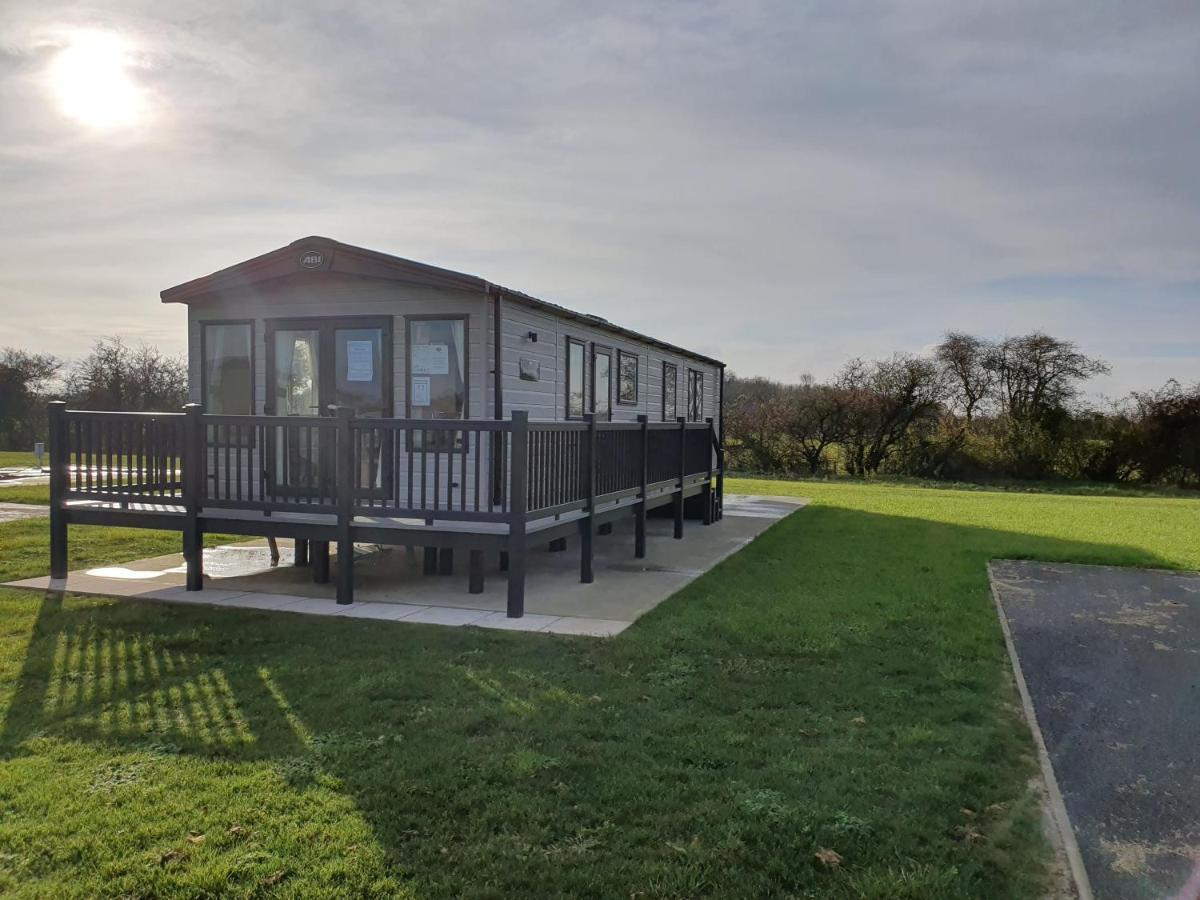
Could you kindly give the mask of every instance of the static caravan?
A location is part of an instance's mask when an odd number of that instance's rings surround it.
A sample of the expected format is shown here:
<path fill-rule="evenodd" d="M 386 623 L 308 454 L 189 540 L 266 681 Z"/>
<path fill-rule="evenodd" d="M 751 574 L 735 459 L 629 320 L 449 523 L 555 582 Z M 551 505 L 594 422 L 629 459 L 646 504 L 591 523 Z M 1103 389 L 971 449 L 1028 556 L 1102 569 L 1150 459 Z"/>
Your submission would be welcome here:
<path fill-rule="evenodd" d="M 710 523 L 720 518 L 723 481 L 721 423 L 724 365 L 716 359 L 479 278 L 318 237 L 312 237 L 161 292 L 162 302 L 187 305 L 191 406 L 184 412 L 152 416 L 53 410 L 68 458 L 60 475 L 60 519 L 97 522 L 151 515 L 158 524 L 177 515 L 196 589 L 202 585 L 197 537 L 209 530 L 292 538 L 319 580 L 329 576 L 329 542 L 337 544 L 338 601 L 351 602 L 354 541 L 423 546 L 430 570 L 451 567 L 454 548 L 469 551 L 471 590 L 481 585 L 485 553 L 495 550 L 509 579 L 510 615 L 520 615 L 526 547 L 581 535 L 581 577 L 589 581 L 592 536 L 622 514 L 640 521 L 659 510 L 675 516 L 678 534 L 687 515 Z M 115 450 L 119 459 L 148 459 L 144 470 L 119 472 L 100 489 L 89 474 Z"/>

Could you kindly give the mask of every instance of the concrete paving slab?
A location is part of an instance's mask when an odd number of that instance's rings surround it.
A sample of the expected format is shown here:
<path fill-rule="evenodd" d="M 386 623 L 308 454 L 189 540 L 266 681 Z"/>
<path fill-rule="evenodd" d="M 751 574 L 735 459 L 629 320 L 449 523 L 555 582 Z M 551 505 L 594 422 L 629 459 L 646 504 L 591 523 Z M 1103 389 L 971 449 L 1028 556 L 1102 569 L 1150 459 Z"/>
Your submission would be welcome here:
<path fill-rule="evenodd" d="M 534 614 L 527 614 L 520 618 L 509 618 L 504 612 L 492 612 L 470 624 L 475 626 L 500 630 L 531 631 L 539 631 L 560 620 L 560 617 Z"/>
<path fill-rule="evenodd" d="M 49 516 L 49 507 L 30 504 L 0 502 L 0 524 L 8 522 L 34 518 L 44 518 Z"/>
<path fill-rule="evenodd" d="M 415 623 L 457 626 L 473 624 L 484 618 L 489 614 L 487 610 L 432 606 L 407 615 L 402 619 L 406 623 Z"/>
<path fill-rule="evenodd" d="M 630 626 L 632 622 L 584 617 L 560 617 L 540 630 L 547 633 L 601 637 L 609 637 L 617 635 Z"/>
<path fill-rule="evenodd" d="M 356 602 L 342 615 L 346 618 L 363 618 L 396 621 L 404 618 L 412 614 L 430 608 L 425 606 L 394 603 L 381 603 L 377 602 L 365 603 Z"/>
<path fill-rule="evenodd" d="M 265 610 L 278 610 L 307 599 L 299 596 L 278 594 L 246 593 L 221 601 L 218 605 L 225 607 L 247 608 Z M 213 592 L 205 590 L 198 592 L 190 592 L 189 596 L 194 597 L 199 596 L 203 597 Z"/>
<path fill-rule="evenodd" d="M 1086 877 L 1096 898 L 1200 897 L 1200 574 L 1016 561 L 994 561 L 990 567 L 993 589 L 1010 635 L 1012 647 L 1063 803 Z"/>
<path fill-rule="evenodd" d="M 331 599 L 303 597 L 299 597 L 283 606 L 279 607 L 279 611 L 295 613 L 336 617 L 342 616 L 350 609 L 352 605 L 340 605 Z"/>
<path fill-rule="evenodd" d="M 709 526 L 688 520 L 683 541 L 673 539 L 670 519 L 652 517 L 647 526 L 647 558 L 633 558 L 633 521 L 615 523 L 612 533 L 595 537 L 595 584 L 580 583 L 577 539 L 569 540 L 566 552 L 549 552 L 545 544 L 531 547 L 524 619 L 507 619 L 507 578 L 498 568 L 498 555 L 489 553 L 485 561 L 485 591 L 479 595 L 466 592 L 467 552 L 456 553 L 453 576 L 424 576 L 421 548 L 378 548 L 360 544 L 355 551 L 355 604 L 341 608 L 334 603 L 335 585 L 313 583 L 311 569 L 291 566 L 292 541 L 280 541 L 281 565 L 271 566 L 265 541 L 249 541 L 205 550 L 205 591 L 184 592 L 185 566 L 179 553 L 74 573 L 55 589 L 122 597 L 164 597 L 175 602 L 227 601 L 237 596 L 241 607 L 400 621 L 579 634 L 612 635 L 746 545 L 776 521 L 806 505 L 803 499 L 726 495 L 725 518 Z M 45 590 L 50 579 L 37 577 L 13 585 Z M 257 599 L 265 596 L 285 597 L 286 602 Z"/>
<path fill-rule="evenodd" d="M 206 589 L 202 591 L 190 592 L 183 587 L 175 587 L 146 593 L 142 595 L 149 599 L 164 600 L 174 602 L 187 602 L 226 605 L 233 599 L 243 596 L 246 592 L 217 589 Z M 69 590 L 76 591 L 73 585 Z"/>

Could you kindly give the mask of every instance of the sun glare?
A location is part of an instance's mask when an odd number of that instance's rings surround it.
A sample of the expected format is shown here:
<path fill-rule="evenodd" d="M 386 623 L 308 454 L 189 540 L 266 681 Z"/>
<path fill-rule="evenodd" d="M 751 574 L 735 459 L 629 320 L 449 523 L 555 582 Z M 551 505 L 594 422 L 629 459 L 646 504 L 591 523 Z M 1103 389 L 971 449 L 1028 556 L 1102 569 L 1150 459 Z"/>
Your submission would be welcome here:
<path fill-rule="evenodd" d="M 147 106 L 146 92 L 131 75 L 130 70 L 137 65 L 130 43 L 115 33 L 99 31 L 79 31 L 71 34 L 67 43 L 52 61 L 49 72 L 50 84 L 60 110 L 66 116 L 86 126 L 96 129 L 108 130 L 135 125 L 144 117 Z"/>

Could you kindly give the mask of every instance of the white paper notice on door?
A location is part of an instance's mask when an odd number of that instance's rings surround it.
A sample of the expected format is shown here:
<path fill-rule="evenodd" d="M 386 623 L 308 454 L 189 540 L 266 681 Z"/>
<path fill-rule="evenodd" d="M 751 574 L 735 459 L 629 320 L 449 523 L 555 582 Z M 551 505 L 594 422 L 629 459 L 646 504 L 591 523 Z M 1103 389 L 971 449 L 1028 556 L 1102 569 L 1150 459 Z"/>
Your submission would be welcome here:
<path fill-rule="evenodd" d="M 449 348 L 447 344 L 414 344 L 411 348 L 411 367 L 413 375 L 449 375 Z"/>
<path fill-rule="evenodd" d="M 412 406 L 417 407 L 427 407 L 431 405 L 431 381 L 429 377 L 425 376 L 414 376 L 411 381 L 410 401 Z"/>
<path fill-rule="evenodd" d="M 374 341 L 346 340 L 346 382 L 369 382 L 374 380 L 373 362 L 374 354 Z"/>

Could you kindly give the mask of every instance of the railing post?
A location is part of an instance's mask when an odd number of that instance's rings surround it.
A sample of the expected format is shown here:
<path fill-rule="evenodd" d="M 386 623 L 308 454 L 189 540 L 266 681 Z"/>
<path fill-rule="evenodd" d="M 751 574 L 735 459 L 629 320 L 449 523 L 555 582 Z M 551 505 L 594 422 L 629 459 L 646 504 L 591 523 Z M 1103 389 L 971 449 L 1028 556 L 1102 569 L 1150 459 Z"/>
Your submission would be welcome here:
<path fill-rule="evenodd" d="M 635 558 L 644 558 L 646 554 L 646 534 L 648 491 L 649 437 L 648 416 L 640 413 L 637 417 L 640 427 L 640 472 L 639 501 L 635 511 Z"/>
<path fill-rule="evenodd" d="M 50 573 L 51 579 L 66 579 L 68 572 L 68 534 L 65 496 L 69 486 L 69 450 L 65 415 L 66 403 L 58 400 L 48 403 L 48 437 L 50 448 Z"/>
<path fill-rule="evenodd" d="M 507 616 L 513 618 L 523 617 L 524 612 L 524 596 L 527 553 L 526 520 L 528 477 L 528 412 L 521 410 L 513 410 L 511 424 L 510 489 L 510 503 L 508 549 L 509 557 L 507 599 Z"/>
<path fill-rule="evenodd" d="M 335 473 L 335 490 L 337 513 L 337 554 L 336 599 L 339 605 L 351 604 L 353 600 L 354 545 L 351 528 L 355 498 L 354 473 L 354 439 L 352 423 L 355 411 L 350 406 L 339 406 L 336 410 Z"/>
<path fill-rule="evenodd" d="M 674 539 L 682 539 L 683 535 L 684 513 L 684 487 L 686 476 L 686 418 L 681 416 L 677 418 L 679 429 L 679 449 L 678 472 L 679 481 L 678 490 L 674 498 Z"/>
<path fill-rule="evenodd" d="M 587 428 L 582 449 L 582 467 L 584 479 L 584 499 L 586 504 L 583 517 L 578 522 L 580 541 L 580 582 L 591 584 L 594 580 L 594 548 L 593 543 L 595 531 L 594 527 L 597 455 L 596 451 L 597 443 L 596 419 L 594 414 L 589 413 L 584 416 Z"/>
<path fill-rule="evenodd" d="M 714 441 L 713 418 L 709 417 L 705 420 L 709 428 L 708 439 L 706 443 L 706 457 L 708 461 L 706 480 L 703 489 L 703 506 L 702 521 L 704 525 L 711 525 L 714 519 L 713 505 L 714 501 L 712 482 L 713 467 L 712 462 L 713 451 L 711 445 Z"/>
<path fill-rule="evenodd" d="M 200 404 L 190 403 L 184 406 L 184 431 L 183 480 L 184 520 L 182 541 L 183 553 L 186 563 L 186 591 L 200 591 L 203 587 L 203 530 L 199 517 L 203 502 L 203 493 L 206 469 L 206 445 L 202 417 L 203 408 Z"/>
<path fill-rule="evenodd" d="M 723 517 L 724 493 L 725 453 L 723 441 L 723 425 L 717 428 L 715 435 L 717 458 L 716 493 L 714 502 L 716 518 L 719 522 Z"/>

